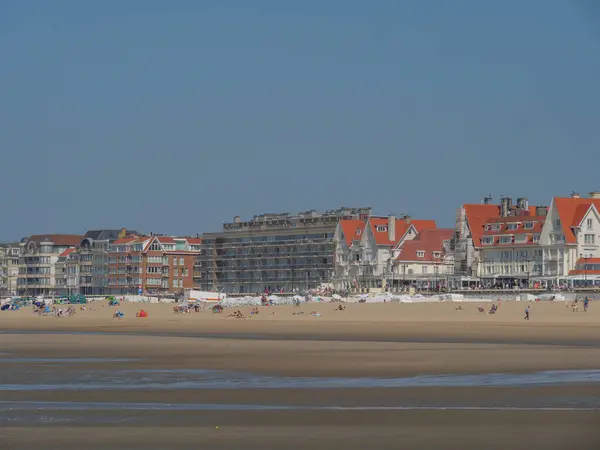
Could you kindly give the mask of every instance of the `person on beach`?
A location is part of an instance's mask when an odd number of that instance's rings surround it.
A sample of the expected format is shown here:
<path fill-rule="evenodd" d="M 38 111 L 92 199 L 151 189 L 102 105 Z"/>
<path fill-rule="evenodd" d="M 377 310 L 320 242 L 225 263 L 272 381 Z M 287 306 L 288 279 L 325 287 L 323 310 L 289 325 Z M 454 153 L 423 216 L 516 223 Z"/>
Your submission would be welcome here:
<path fill-rule="evenodd" d="M 524 320 L 529 320 L 530 318 L 529 305 L 528 305 L 525 310 L 525 315 Z"/>
<path fill-rule="evenodd" d="M 584 300 L 584 305 L 583 303 L 584 308 L 584 312 L 587 312 L 589 304 L 589 300 L 587 296 L 586 296 Z"/>

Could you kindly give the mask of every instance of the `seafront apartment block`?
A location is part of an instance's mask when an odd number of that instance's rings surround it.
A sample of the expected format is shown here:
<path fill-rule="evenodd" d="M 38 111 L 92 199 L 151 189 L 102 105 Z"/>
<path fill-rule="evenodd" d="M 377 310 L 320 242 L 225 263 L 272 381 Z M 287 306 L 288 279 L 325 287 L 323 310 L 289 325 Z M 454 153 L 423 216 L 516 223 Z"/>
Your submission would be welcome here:
<path fill-rule="evenodd" d="M 202 254 L 197 258 L 194 273 L 194 284 L 199 290 L 217 290 L 234 293 L 253 293 L 280 290 L 289 292 L 331 284 L 334 270 L 334 259 L 335 247 L 334 234 L 339 221 L 343 219 L 366 220 L 371 214 L 371 208 L 342 208 L 321 213 L 313 210 L 292 215 L 287 213 L 258 215 L 247 221 L 242 221 L 237 215 L 232 222 L 224 224 L 222 231 L 202 234 Z"/>
<path fill-rule="evenodd" d="M 193 289 L 193 274 L 195 258 L 200 254 L 200 248 L 202 240 L 198 237 L 172 237 L 151 235 L 147 236 L 129 235 L 115 241 L 110 244 L 108 252 L 108 293 L 115 295 L 136 294 L 140 293 L 152 295 L 162 295 L 182 293 L 186 289 Z"/>

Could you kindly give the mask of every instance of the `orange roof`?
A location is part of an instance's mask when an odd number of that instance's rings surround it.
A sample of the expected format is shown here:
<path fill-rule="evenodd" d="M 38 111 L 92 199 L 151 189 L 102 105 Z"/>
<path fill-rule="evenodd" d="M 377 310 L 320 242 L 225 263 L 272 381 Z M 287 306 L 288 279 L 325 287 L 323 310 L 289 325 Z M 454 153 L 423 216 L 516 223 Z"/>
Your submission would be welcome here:
<path fill-rule="evenodd" d="M 174 244 L 175 242 L 174 238 L 165 236 L 157 236 L 157 240 L 161 243 L 168 244 Z"/>
<path fill-rule="evenodd" d="M 60 254 L 59 257 L 65 257 L 69 255 L 76 250 L 74 247 L 71 247 L 67 249 Z"/>
<path fill-rule="evenodd" d="M 394 241 L 390 241 L 388 231 L 377 231 L 377 227 L 385 226 L 387 228 L 389 225 L 389 218 L 371 217 L 369 223 L 377 245 L 390 246 L 397 244 L 399 240 L 403 237 L 412 225 L 416 230 L 417 233 L 427 229 L 436 229 L 436 222 L 433 220 L 414 220 L 396 219 L 395 224 L 395 237 Z"/>
<path fill-rule="evenodd" d="M 444 241 L 449 241 L 452 237 L 455 231 L 454 229 L 426 229 L 422 231 L 412 240 L 405 241 L 400 248 L 400 254 L 396 259 L 397 261 L 434 262 L 441 261 L 444 249 Z M 424 251 L 424 257 L 416 256 L 418 251 Z M 434 257 L 434 252 L 439 252 L 441 257 Z"/>
<path fill-rule="evenodd" d="M 474 247 L 479 247 L 481 244 L 481 237 L 485 229 L 485 225 L 491 218 L 500 217 L 500 206 L 493 204 L 465 204 L 463 206 L 470 231 Z"/>
<path fill-rule="evenodd" d="M 580 225 L 581 221 L 591 206 L 594 205 L 600 212 L 600 199 L 588 198 L 566 198 L 554 197 L 553 203 L 558 213 L 565 238 L 566 243 L 576 243 L 576 238 L 571 227 L 576 227 Z"/>
<path fill-rule="evenodd" d="M 191 245 L 197 245 L 202 244 L 202 238 L 198 238 L 195 237 L 191 238 L 187 238 L 188 243 Z"/>
<path fill-rule="evenodd" d="M 367 223 L 363 220 L 358 220 L 344 219 L 339 222 L 345 239 L 348 246 L 351 246 L 353 241 L 360 239 Z"/>

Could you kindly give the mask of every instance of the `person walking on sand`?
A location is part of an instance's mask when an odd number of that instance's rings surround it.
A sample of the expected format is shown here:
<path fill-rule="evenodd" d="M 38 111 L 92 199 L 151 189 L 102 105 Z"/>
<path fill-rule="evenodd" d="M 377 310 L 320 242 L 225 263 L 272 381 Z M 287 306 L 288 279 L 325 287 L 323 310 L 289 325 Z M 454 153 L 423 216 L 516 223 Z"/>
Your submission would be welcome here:
<path fill-rule="evenodd" d="M 584 300 L 584 305 L 583 303 L 584 311 L 585 312 L 587 312 L 589 304 L 589 298 L 586 296 Z"/>
<path fill-rule="evenodd" d="M 528 305 L 525 310 L 525 315 L 524 320 L 529 320 L 530 318 L 529 305 Z"/>

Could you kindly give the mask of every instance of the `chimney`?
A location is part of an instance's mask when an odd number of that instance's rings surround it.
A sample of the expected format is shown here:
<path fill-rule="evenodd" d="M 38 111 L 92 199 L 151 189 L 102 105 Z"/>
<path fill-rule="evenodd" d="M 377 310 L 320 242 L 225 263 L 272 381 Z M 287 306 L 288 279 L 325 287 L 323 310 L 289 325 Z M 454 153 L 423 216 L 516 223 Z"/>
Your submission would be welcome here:
<path fill-rule="evenodd" d="M 482 203 L 488 205 L 486 204 L 491 204 L 492 200 L 492 196 L 491 193 L 490 194 L 482 199 Z"/>
<path fill-rule="evenodd" d="M 240 216 L 234 216 L 233 218 L 233 222 L 236 223 L 240 223 L 241 221 L 241 220 Z"/>
<path fill-rule="evenodd" d="M 536 216 L 540 217 L 547 216 L 547 210 L 548 210 L 547 206 L 536 206 Z"/>
<path fill-rule="evenodd" d="M 600 198 L 600 191 L 593 191 L 589 193 L 589 197 L 595 199 L 596 199 Z"/>
<path fill-rule="evenodd" d="M 409 215 L 405 215 L 403 218 L 405 222 L 405 223 L 410 224 L 412 221 L 411 217 Z"/>
<path fill-rule="evenodd" d="M 391 242 L 395 242 L 395 229 L 396 217 L 393 215 L 389 215 L 388 218 L 388 238 Z"/>
<path fill-rule="evenodd" d="M 571 191 L 570 197 L 573 198 L 580 198 L 580 194 L 578 192 L 574 191 L 572 193 Z"/>
<path fill-rule="evenodd" d="M 524 211 L 528 210 L 528 199 L 526 198 L 517 198 L 517 206 L 519 209 Z"/>
<path fill-rule="evenodd" d="M 501 197 L 501 217 L 508 217 L 511 209 L 512 204 L 512 200 L 511 197 Z"/>

